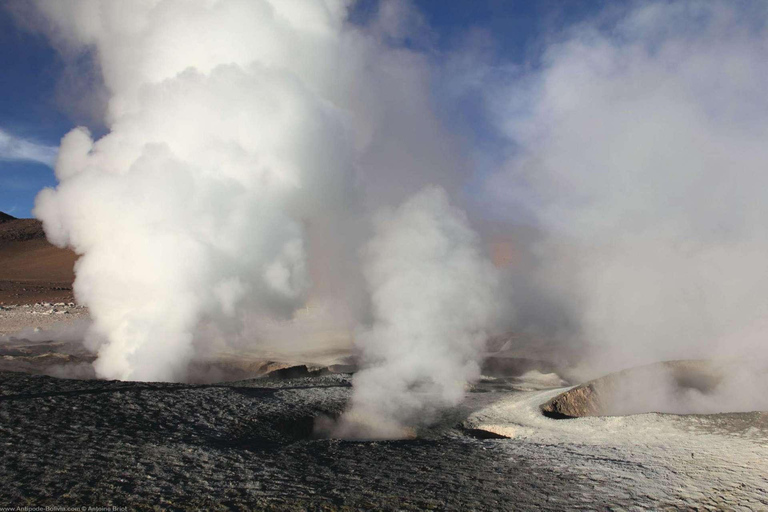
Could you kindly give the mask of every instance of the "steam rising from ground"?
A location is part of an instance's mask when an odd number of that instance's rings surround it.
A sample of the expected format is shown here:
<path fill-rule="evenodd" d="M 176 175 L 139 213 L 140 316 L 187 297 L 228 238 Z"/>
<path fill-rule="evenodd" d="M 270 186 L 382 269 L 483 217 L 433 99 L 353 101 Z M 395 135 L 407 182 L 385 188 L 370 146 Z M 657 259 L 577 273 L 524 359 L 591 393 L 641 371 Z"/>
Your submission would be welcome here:
<path fill-rule="evenodd" d="M 40 194 L 35 212 L 53 242 L 80 252 L 75 292 L 95 317 L 89 340 L 100 352 L 95 368 L 102 377 L 144 380 L 183 380 L 189 361 L 217 343 L 241 348 L 250 343 L 279 344 L 316 325 L 295 312 L 320 304 L 322 325 L 355 333 L 367 367 L 357 377 L 352 409 L 338 427 L 354 437 L 370 421 L 394 435 L 462 399 L 465 383 L 476 376 L 482 337 L 498 309 L 495 277 L 463 215 L 448 204 L 461 185 L 465 161 L 460 146 L 432 112 L 433 61 L 401 43 L 425 28 L 423 19 L 404 1 L 383 2 L 378 17 L 365 28 L 347 24 L 347 2 L 298 0 L 210 1 L 149 0 L 129 5 L 114 1 L 38 0 L 36 20 L 66 56 L 91 52 L 109 95 L 104 121 L 109 133 L 95 140 L 84 127 L 74 130 L 63 139 L 55 171 L 61 186 Z M 496 122 L 512 147 L 511 156 L 486 181 L 482 214 L 497 217 L 510 211 L 532 220 L 524 246 L 516 246 L 507 278 L 515 288 L 516 329 L 555 338 L 554 350 L 581 349 L 579 378 L 657 360 L 723 356 L 766 358 L 768 208 L 764 193 L 768 184 L 767 9 L 762 2 L 676 2 L 634 3 L 611 9 L 558 35 L 534 67 L 501 84 L 495 77 L 505 74 L 457 66 L 484 90 Z M 452 77 L 451 58 L 441 73 L 448 91 L 467 76 Z M 378 209 L 400 205 L 376 223 L 368 222 Z"/>
<path fill-rule="evenodd" d="M 406 203 L 391 221 L 383 221 L 366 257 L 370 264 L 366 274 L 373 304 L 374 328 L 360 337 L 367 364 L 386 366 L 361 373 L 356 401 L 378 400 L 369 406 L 385 420 L 408 421 L 417 410 L 455 404 L 461 399 L 466 380 L 477 375 L 477 360 L 494 281 L 463 215 L 449 206 L 445 189 L 454 190 L 461 163 L 452 141 L 430 110 L 429 65 L 424 56 L 397 46 L 419 17 L 403 2 L 384 2 L 378 19 L 363 29 L 346 24 L 347 2 L 305 0 L 203 1 L 152 0 L 127 6 L 117 1 L 36 1 L 46 32 L 66 55 L 91 52 L 109 95 L 105 118 L 108 133 L 96 141 L 85 127 L 64 136 L 56 168 L 60 186 L 40 193 L 34 214 L 43 220 L 49 240 L 82 254 L 76 268 L 75 294 L 89 307 L 94 320 L 88 341 L 99 352 L 95 367 L 100 377 L 139 380 L 183 380 L 190 360 L 218 349 L 268 348 L 288 340 L 308 353 L 315 339 L 306 329 L 350 330 L 371 317 L 357 253 L 371 235 L 368 218 L 380 207 L 399 203 L 428 184 L 441 185 Z M 372 390 L 383 374 L 391 372 L 390 396 Z"/>
<path fill-rule="evenodd" d="M 541 70 L 492 100 L 502 103 L 500 124 L 521 149 L 490 182 L 489 191 L 499 201 L 527 205 L 539 221 L 542 237 L 530 250 L 537 256 L 533 281 L 566 312 L 568 331 L 559 333 L 561 343 L 585 347 L 575 374 L 585 379 L 614 370 L 662 360 L 731 357 L 767 361 L 768 274 L 764 260 L 768 250 L 768 212 L 764 195 L 768 182 L 768 101 L 764 92 L 768 86 L 766 8 L 763 2 L 682 2 L 635 3 L 630 9 L 606 13 L 591 22 L 577 26 L 544 52 Z M 668 410 L 715 410 L 731 392 L 751 380 L 750 387 L 765 389 L 768 377 L 764 370 L 729 371 L 715 390 L 682 401 L 671 390 L 661 394 L 657 386 L 636 386 L 634 401 L 643 402 L 643 394 L 677 397 L 664 407 Z M 743 389 L 741 411 L 765 406 L 754 394 Z"/>
<path fill-rule="evenodd" d="M 367 248 L 365 273 L 372 295 L 374 326 L 358 335 L 365 368 L 355 375 L 351 407 L 339 423 L 335 433 L 341 437 L 386 438 L 407 436 L 406 427 L 430 422 L 439 410 L 459 404 L 463 399 L 467 383 L 479 377 L 479 361 L 498 301 L 494 291 L 497 281 L 494 267 L 483 254 L 476 234 L 471 230 L 463 213 L 451 206 L 443 189 L 427 188 L 379 221 L 375 236 Z"/>
<path fill-rule="evenodd" d="M 193 332 L 203 316 L 234 317 L 244 297 L 254 298 L 254 307 L 287 317 L 301 303 L 308 286 L 302 219 L 316 214 L 323 203 L 340 191 L 338 184 L 351 169 L 348 114 L 333 104 L 320 89 L 329 70 L 315 66 L 337 42 L 344 6 L 309 3 L 301 10 L 294 3 L 238 2 L 209 3 L 148 2 L 125 9 L 112 2 L 39 2 L 40 10 L 56 23 L 57 35 L 70 44 L 93 46 L 111 96 L 106 119 L 111 131 L 96 142 L 85 129 L 75 129 L 63 139 L 56 171 L 60 186 L 39 195 L 35 214 L 43 220 L 50 241 L 71 246 L 82 255 L 77 265 L 76 294 L 91 310 L 94 320 L 93 338 L 104 339 L 95 367 L 102 377 L 141 380 L 174 380 L 183 378 L 186 365 L 193 356 Z"/>
<path fill-rule="evenodd" d="M 573 28 L 563 39 L 549 46 L 543 57 L 541 71 L 516 84 L 516 89 L 493 99 L 505 105 L 501 121 L 508 135 L 522 148 L 491 181 L 490 191 L 499 201 L 530 205 L 547 236 L 535 247 L 541 280 L 561 302 L 573 320 L 570 343 L 579 338 L 591 348 L 582 375 L 660 360 L 735 355 L 765 358 L 767 353 L 762 321 L 768 314 L 768 273 L 764 262 L 768 249 L 768 214 L 765 192 L 768 181 L 768 100 L 764 92 L 768 86 L 766 13 L 765 3 L 683 2 L 640 3 Z"/>
<path fill-rule="evenodd" d="M 763 385 L 766 381 L 766 362 L 737 360 L 713 362 L 709 361 L 692 361 L 687 364 L 695 369 L 685 372 L 673 366 L 651 365 L 635 368 L 615 378 L 615 382 L 604 393 L 600 393 L 604 414 L 621 415 L 650 412 L 665 412 L 681 414 L 710 414 L 730 412 L 745 412 L 768 409 L 768 399 L 765 394 Z"/>

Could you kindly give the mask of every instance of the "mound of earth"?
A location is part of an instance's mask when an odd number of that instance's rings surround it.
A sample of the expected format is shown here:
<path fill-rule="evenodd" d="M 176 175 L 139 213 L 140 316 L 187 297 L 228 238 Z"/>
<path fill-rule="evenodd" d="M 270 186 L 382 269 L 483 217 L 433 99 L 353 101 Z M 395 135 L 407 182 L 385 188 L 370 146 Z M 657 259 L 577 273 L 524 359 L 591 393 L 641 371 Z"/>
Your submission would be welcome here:
<path fill-rule="evenodd" d="M 23 241 L 27 240 L 45 238 L 45 234 L 41 222 L 35 219 L 19 219 L 6 215 L 0 221 L 0 244 L 16 241 Z"/>
<path fill-rule="evenodd" d="M 228 382 L 258 378 L 266 378 L 279 380 L 320 377 L 333 374 L 343 374 L 354 373 L 354 367 L 347 365 L 328 365 L 330 366 L 297 364 L 289 362 L 247 358 L 238 359 L 222 357 L 196 361 L 190 363 L 185 381 L 194 384 L 207 384 L 219 382 Z M 42 372 L 58 376 L 56 373 Z"/>
<path fill-rule="evenodd" d="M 72 251 L 55 247 L 47 241 L 40 221 L 33 219 L 16 219 L 4 213 L 0 218 L 0 304 L 29 304 L 37 302 L 69 302 L 73 301 L 72 286 L 74 278 L 73 266 L 78 256 Z"/>
<path fill-rule="evenodd" d="M 541 406 L 542 412 L 551 418 L 572 418 L 588 416 L 615 416 L 653 412 L 681 414 L 708 414 L 732 412 L 748 412 L 767 409 L 768 401 L 755 396 L 742 382 L 753 387 L 768 379 L 765 369 L 749 368 L 742 364 L 716 362 L 704 360 L 681 360 L 657 363 L 621 371 L 584 383 L 556 396 Z"/>

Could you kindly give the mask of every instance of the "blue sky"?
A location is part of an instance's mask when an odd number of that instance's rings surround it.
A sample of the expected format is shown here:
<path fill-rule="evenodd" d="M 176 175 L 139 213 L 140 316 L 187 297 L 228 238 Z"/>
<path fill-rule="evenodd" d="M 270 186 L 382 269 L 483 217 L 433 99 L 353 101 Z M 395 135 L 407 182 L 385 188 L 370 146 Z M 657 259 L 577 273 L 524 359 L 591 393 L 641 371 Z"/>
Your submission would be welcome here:
<path fill-rule="evenodd" d="M 19 29 L 5 9 L 0 9 L 0 106 L 0 130 L 12 136 L 45 146 L 56 146 L 63 135 L 72 127 L 72 122 L 58 108 L 55 98 L 57 79 L 61 71 L 61 66 L 54 51 L 43 37 L 34 35 Z M 36 193 L 43 187 L 56 185 L 52 170 L 47 165 L 33 161 L 0 159 L 0 210 L 19 217 L 29 217 Z"/>
<path fill-rule="evenodd" d="M 78 123 L 66 113 L 66 99 L 59 94 L 57 84 L 63 71 L 63 65 L 45 38 L 18 28 L 8 10 L 0 7 L 0 137 L 0 164 L 0 210 L 18 217 L 30 217 L 35 195 L 41 188 L 57 184 L 52 169 L 44 163 L 11 155 L 15 142 L 29 143 L 27 148 L 34 153 L 37 144 L 43 151 L 58 144 L 61 137 Z M 468 1 L 414 0 L 414 4 L 420 10 L 431 33 L 432 51 L 448 53 L 464 44 L 469 34 L 482 34 L 489 43 L 492 59 L 501 62 L 521 63 L 532 59 L 546 36 L 595 12 L 604 3 L 591 0 L 474 0 Z M 470 96 L 463 106 L 477 137 L 490 137 L 476 103 Z M 356 22 L 364 24 L 376 9 L 377 0 L 361 0 L 353 16 Z M 11 142 L 3 146 L 3 137 Z"/>

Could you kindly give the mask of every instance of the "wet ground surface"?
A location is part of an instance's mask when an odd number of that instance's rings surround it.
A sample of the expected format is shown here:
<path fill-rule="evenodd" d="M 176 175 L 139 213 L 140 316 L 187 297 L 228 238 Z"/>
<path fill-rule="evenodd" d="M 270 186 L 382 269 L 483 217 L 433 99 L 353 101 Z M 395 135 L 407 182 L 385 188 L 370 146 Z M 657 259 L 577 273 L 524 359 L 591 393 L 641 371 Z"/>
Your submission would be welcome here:
<path fill-rule="evenodd" d="M 681 462 L 661 452 L 648 455 L 647 450 L 553 442 L 547 439 L 482 439 L 460 426 L 471 410 L 491 404 L 516 391 L 480 385 L 462 410 L 451 413 L 437 428 L 422 430 L 419 440 L 356 442 L 312 438 L 314 417 L 339 414 L 351 392 L 349 374 L 281 380 L 263 379 L 205 386 L 161 383 L 138 383 L 55 379 L 47 376 L 7 372 L 0 376 L 0 506 L 125 506 L 131 509 L 213 509 L 342 510 L 346 509 L 553 510 L 712 507 L 745 510 L 767 508 L 768 483 L 760 490 L 761 475 L 747 475 L 750 488 L 724 488 L 716 478 L 709 488 L 689 484 L 679 475 Z M 749 469 L 734 467 L 735 479 Z"/>

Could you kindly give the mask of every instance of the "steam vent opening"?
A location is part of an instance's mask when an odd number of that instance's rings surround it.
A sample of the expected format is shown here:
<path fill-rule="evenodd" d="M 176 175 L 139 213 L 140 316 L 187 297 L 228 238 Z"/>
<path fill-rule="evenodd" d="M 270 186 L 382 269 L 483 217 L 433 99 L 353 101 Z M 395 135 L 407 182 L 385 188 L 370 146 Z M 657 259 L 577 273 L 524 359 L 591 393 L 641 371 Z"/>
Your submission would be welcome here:
<path fill-rule="evenodd" d="M 750 393 L 744 393 L 745 386 L 758 381 L 768 373 L 766 368 L 750 366 L 742 362 L 720 362 L 704 360 L 681 360 L 657 363 L 616 372 L 584 383 L 558 395 L 541 405 L 542 414 L 553 419 L 564 419 L 593 416 L 616 416 L 649 413 L 692 414 L 711 414 L 761 411 L 768 410 L 768 400 L 759 398 L 757 388 Z"/>

